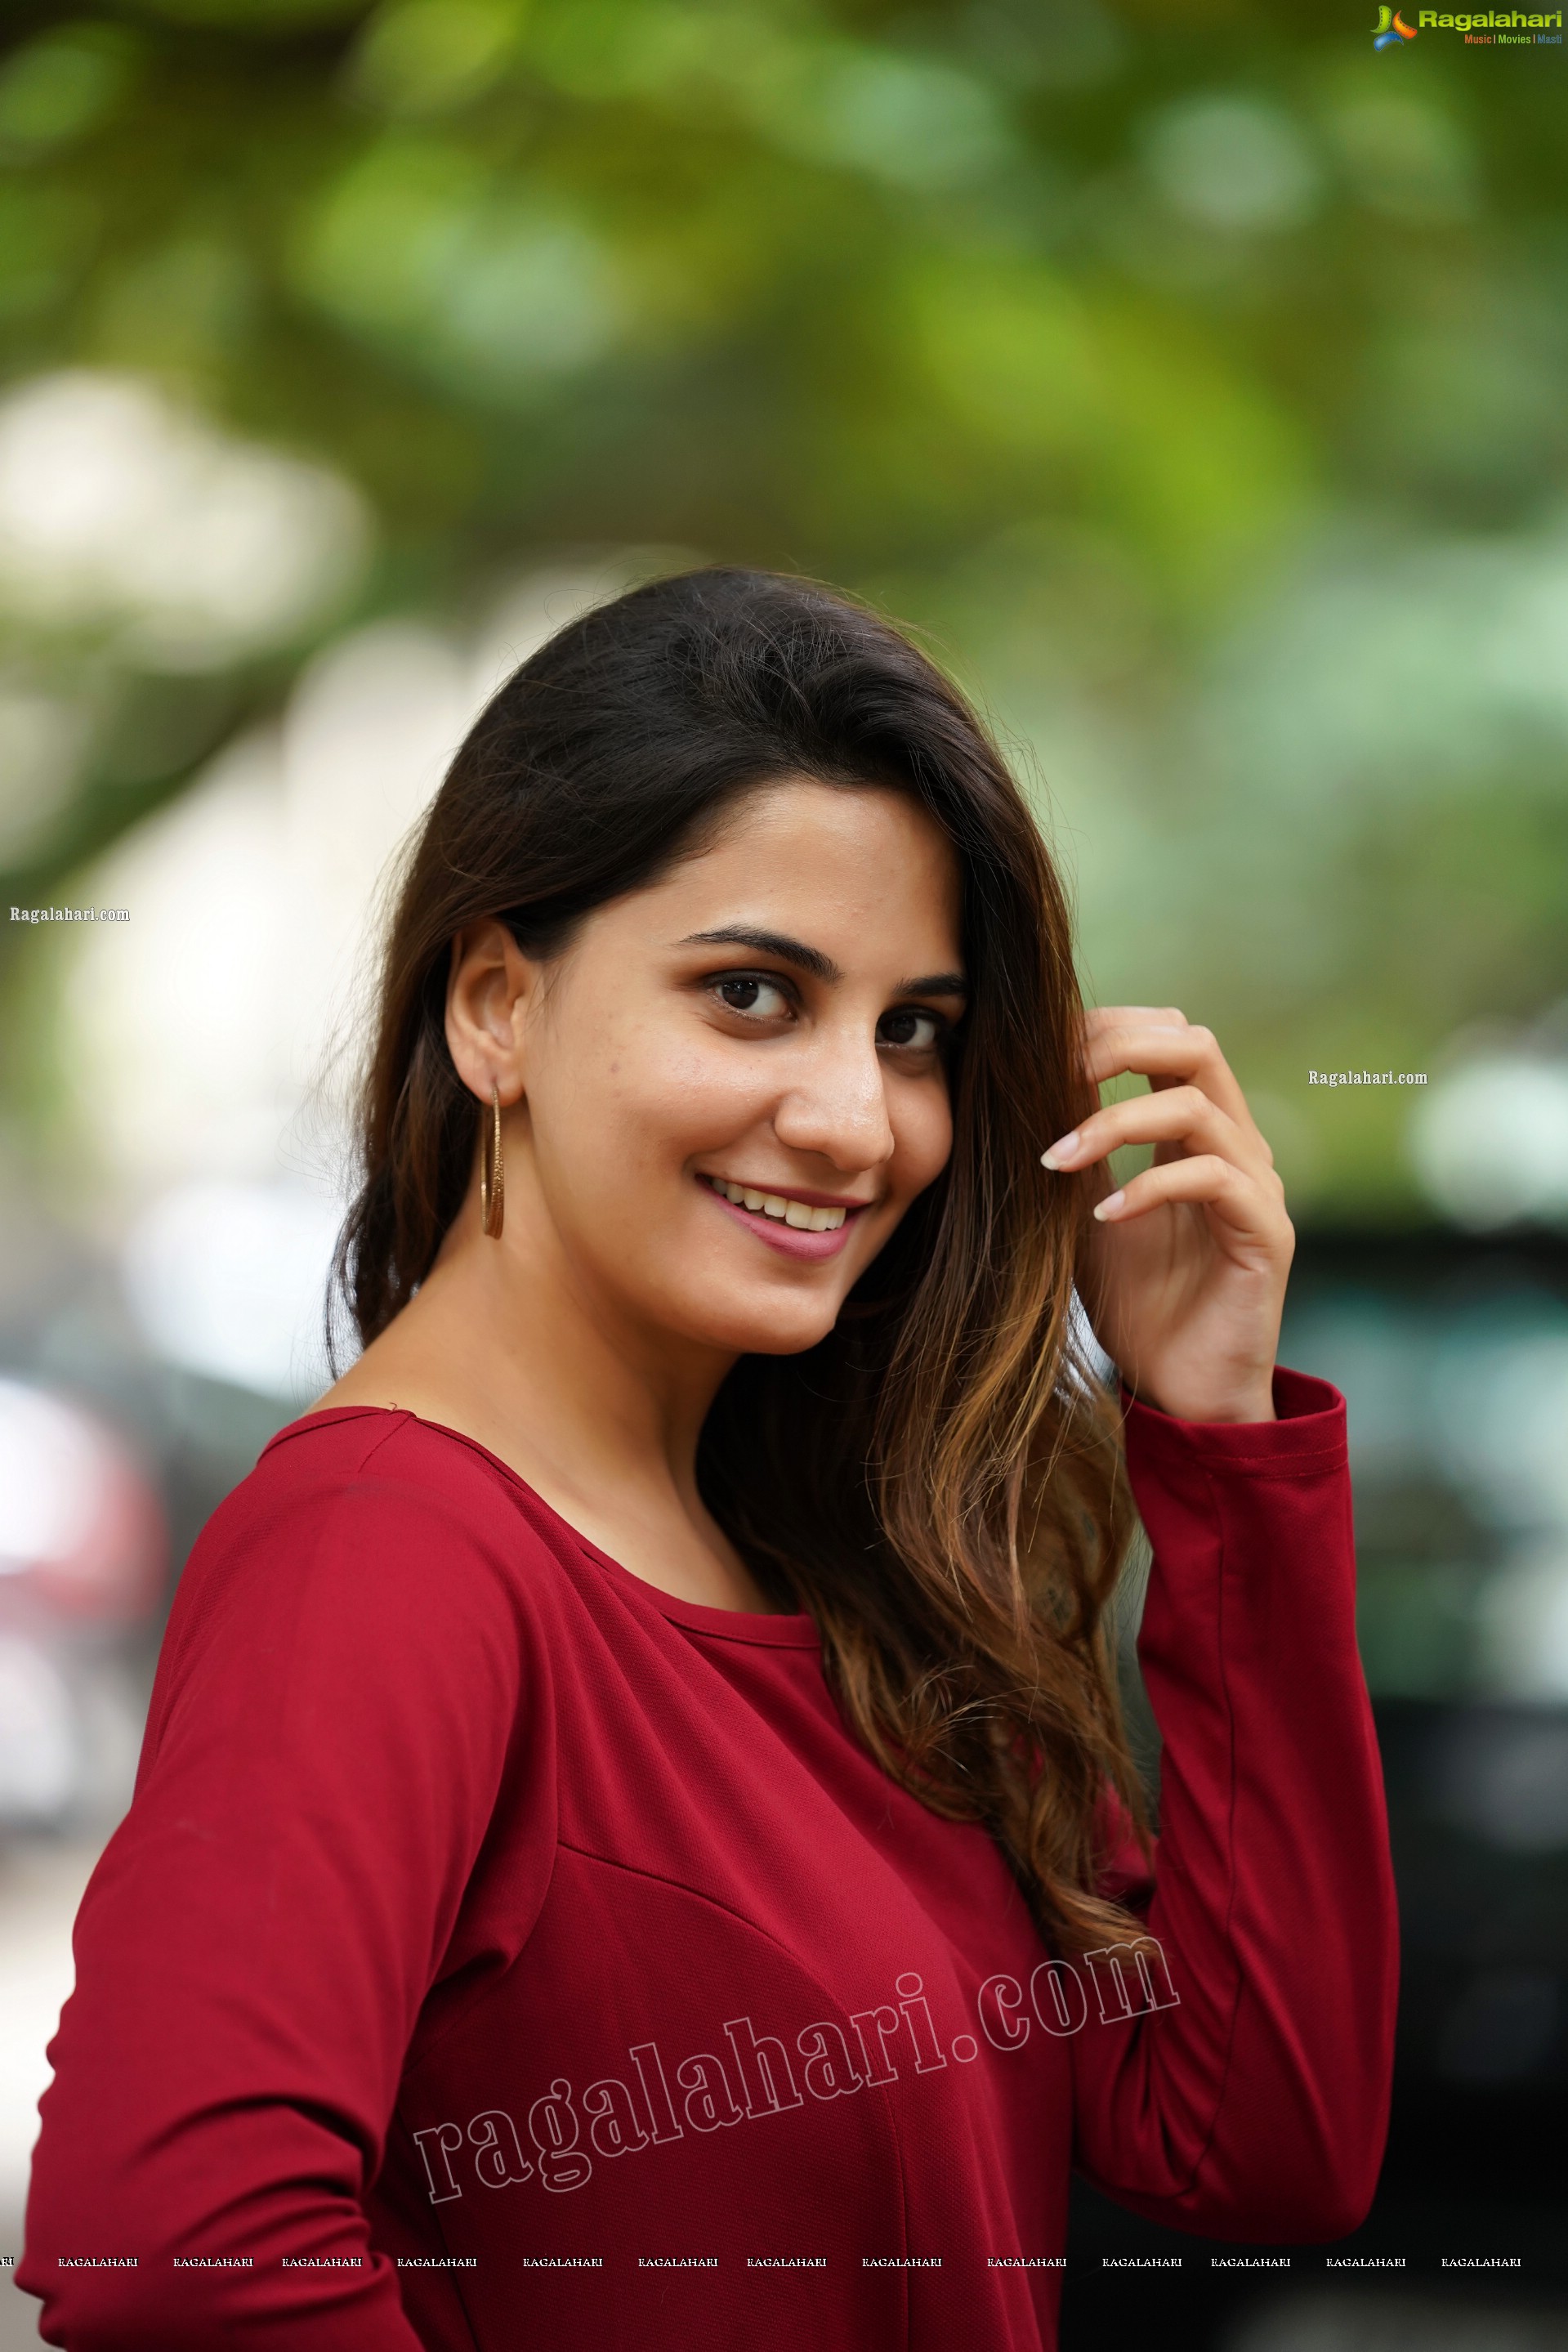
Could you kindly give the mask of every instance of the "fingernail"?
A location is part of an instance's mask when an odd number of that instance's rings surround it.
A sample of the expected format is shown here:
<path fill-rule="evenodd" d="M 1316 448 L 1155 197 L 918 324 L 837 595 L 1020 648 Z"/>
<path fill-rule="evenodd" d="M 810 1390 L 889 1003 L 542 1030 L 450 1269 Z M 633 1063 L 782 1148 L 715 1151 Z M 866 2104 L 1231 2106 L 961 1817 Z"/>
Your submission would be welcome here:
<path fill-rule="evenodd" d="M 1075 1157 L 1079 1149 L 1080 1139 L 1079 1132 L 1074 1129 L 1061 1139 L 1041 1154 L 1041 1164 L 1051 1170 L 1057 1170 L 1062 1161 Z"/>
<path fill-rule="evenodd" d="M 1096 1219 L 1103 1220 L 1116 1211 L 1125 1199 L 1124 1190 L 1119 1189 L 1095 1205 L 1092 1213 Z"/>

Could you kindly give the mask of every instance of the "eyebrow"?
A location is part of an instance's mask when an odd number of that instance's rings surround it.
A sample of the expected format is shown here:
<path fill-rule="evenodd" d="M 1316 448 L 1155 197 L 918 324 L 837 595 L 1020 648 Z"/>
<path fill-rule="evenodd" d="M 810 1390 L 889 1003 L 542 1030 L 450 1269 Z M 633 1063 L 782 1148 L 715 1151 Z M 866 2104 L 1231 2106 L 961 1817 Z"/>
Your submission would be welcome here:
<path fill-rule="evenodd" d="M 785 935 L 744 926 L 730 926 L 691 935 L 677 943 L 683 946 L 736 946 L 770 956 L 829 984 L 843 978 L 840 966 L 825 952 Z M 899 982 L 894 994 L 967 997 L 967 985 L 962 974 L 949 971 L 929 974 Z"/>

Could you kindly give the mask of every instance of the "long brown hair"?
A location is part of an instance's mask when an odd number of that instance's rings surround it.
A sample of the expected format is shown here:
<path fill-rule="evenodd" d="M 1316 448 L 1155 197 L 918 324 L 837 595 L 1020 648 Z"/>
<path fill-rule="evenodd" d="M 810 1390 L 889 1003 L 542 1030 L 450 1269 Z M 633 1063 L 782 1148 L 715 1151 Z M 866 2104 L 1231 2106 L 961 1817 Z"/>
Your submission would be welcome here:
<path fill-rule="evenodd" d="M 480 1107 L 457 1076 L 444 1035 L 449 941 L 472 920 L 501 915 L 529 956 L 556 954 L 591 908 L 656 878 L 700 843 L 737 794 L 787 776 L 904 791 L 944 829 L 958 859 L 970 1001 L 950 1069 L 955 1135 L 950 1160 L 852 1293 L 832 1332 L 803 1354 L 743 1356 L 723 1383 L 702 1433 L 697 1472 L 707 1505 L 770 1591 L 815 1617 L 829 1678 L 849 1726 L 891 1775 L 944 1817 L 981 1822 L 999 1843 L 1046 1937 L 1063 1953 L 1127 1938 L 1139 1923 L 1096 1892 L 1113 1792 L 1144 1834 L 1145 1810 L 1123 1727 L 1108 1635 L 1108 1607 L 1134 1526 L 1114 1399 L 1086 1361 L 1072 1286 L 1087 1210 L 1083 1189 L 1045 1175 L 1038 1153 L 1096 1106 L 1080 1059 L 1082 1011 L 1066 899 L 1028 807 L 977 716 L 943 674 L 887 621 L 813 583 L 718 567 L 650 583 L 573 621 L 522 665 L 485 709 L 455 758 L 412 852 L 391 925 L 360 1128 L 363 1181 L 341 1233 L 333 1273 L 362 1345 L 383 1330 L 426 1274 L 471 1182 Z"/>

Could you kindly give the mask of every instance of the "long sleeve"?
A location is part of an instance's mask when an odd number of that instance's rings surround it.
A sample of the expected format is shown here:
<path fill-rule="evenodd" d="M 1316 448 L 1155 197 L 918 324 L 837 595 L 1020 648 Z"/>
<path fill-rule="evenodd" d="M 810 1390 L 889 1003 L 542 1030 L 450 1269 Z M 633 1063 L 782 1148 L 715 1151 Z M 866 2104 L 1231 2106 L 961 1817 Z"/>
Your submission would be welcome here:
<path fill-rule="evenodd" d="M 1127 1402 L 1128 1472 L 1155 1558 L 1137 1650 L 1162 1740 L 1160 1827 L 1152 1881 L 1130 1856 L 1107 1878 L 1146 1919 L 1170 1974 L 1164 2004 L 1074 2038 L 1076 2163 L 1094 2186 L 1136 2213 L 1175 2226 L 1255 2243 L 1329 2241 L 1360 2225 L 1373 2199 L 1386 2134 L 1397 1973 L 1396 1914 L 1380 1764 L 1354 1631 L 1354 1559 L 1343 1399 L 1327 1381 L 1277 1370 L 1274 1423 L 1192 1424 Z"/>
<path fill-rule="evenodd" d="M 355 1471 L 221 1505 L 187 1565 L 164 1640 L 132 1803 L 89 1884 L 75 1927 L 76 1985 L 48 2052 L 57 2077 L 43 2097 L 18 2285 L 43 2299 L 43 2338 L 75 2352 L 210 2352 L 227 2331 L 258 2352 L 419 2352 L 387 2254 L 371 2251 L 362 2197 L 380 2168 L 410 2040 L 430 1986 L 441 1976 L 472 1866 L 502 1790 L 537 1766 L 528 1649 L 506 1564 L 427 1492 L 378 1475 L 371 1436 Z M 216 2256 L 245 2267 L 198 2268 Z"/>

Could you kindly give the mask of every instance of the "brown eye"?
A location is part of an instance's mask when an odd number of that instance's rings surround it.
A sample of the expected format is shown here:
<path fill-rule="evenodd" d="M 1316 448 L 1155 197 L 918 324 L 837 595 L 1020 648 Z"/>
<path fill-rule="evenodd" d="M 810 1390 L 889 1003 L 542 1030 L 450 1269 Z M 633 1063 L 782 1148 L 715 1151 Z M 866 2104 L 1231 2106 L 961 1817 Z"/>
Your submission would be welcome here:
<path fill-rule="evenodd" d="M 760 1019 L 771 1019 L 789 1010 L 788 1002 L 778 984 L 762 974 L 727 975 L 712 984 L 718 999 L 729 1011 Z"/>
<path fill-rule="evenodd" d="M 885 1014 L 878 1026 L 881 1042 L 899 1049 L 930 1050 L 936 1044 L 945 1025 L 935 1014 L 914 1008 L 905 1008 Z"/>

